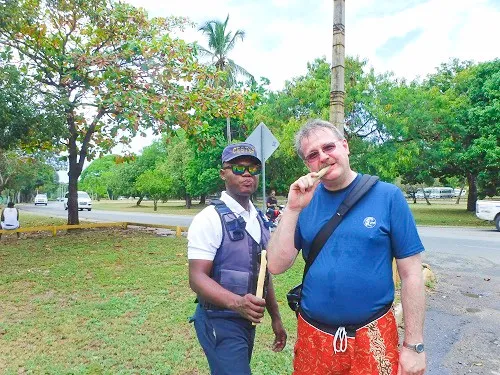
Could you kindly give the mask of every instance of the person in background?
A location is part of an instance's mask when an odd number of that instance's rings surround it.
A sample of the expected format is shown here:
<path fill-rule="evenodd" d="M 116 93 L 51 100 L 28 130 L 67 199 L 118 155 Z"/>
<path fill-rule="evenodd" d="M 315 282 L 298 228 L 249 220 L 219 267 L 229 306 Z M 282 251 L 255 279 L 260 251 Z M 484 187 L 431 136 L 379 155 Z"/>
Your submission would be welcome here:
<path fill-rule="evenodd" d="M 400 189 L 392 184 L 378 181 L 347 213 L 334 232 L 326 241 L 304 279 L 298 317 L 297 340 L 295 348 L 294 375 L 316 374 L 361 375 L 421 375 L 425 372 L 426 362 L 423 340 L 423 329 L 425 310 L 425 290 L 422 274 L 421 253 L 424 249 L 418 234 L 412 214 Z M 278 274 L 284 272 L 292 266 L 300 250 L 306 259 L 316 235 L 337 210 L 341 203 L 360 178 L 360 174 L 351 169 L 349 161 L 350 149 L 347 141 L 334 125 L 322 120 L 311 120 L 300 129 L 296 136 L 296 150 L 311 172 L 301 177 L 290 186 L 287 206 L 268 246 L 268 266 L 271 273 Z M 398 349 L 398 333 L 392 306 L 395 292 L 392 274 L 392 261 L 395 257 L 402 285 L 401 296 L 405 325 L 405 335 L 402 349 Z M 330 167 L 320 180 L 317 172 L 326 167 Z"/>
<path fill-rule="evenodd" d="M 19 213 L 18 209 L 14 207 L 14 202 L 9 202 L 6 208 L 2 209 L 0 221 L 1 229 L 8 230 L 14 230 L 20 228 L 19 217 Z M 17 238 L 20 238 L 20 233 L 17 231 Z"/>
<path fill-rule="evenodd" d="M 194 324 L 198 339 L 207 357 L 212 375 L 235 374 L 242 375 L 251 374 L 250 364 L 255 336 L 255 326 L 251 323 L 260 323 L 266 308 L 270 315 L 272 328 L 275 335 L 273 351 L 281 351 L 285 346 L 287 337 L 280 316 L 271 278 L 268 274 L 267 289 L 263 298 L 256 297 L 256 290 L 261 249 L 266 249 L 270 234 L 264 223 L 262 213 L 256 209 L 250 199 L 258 186 L 261 163 L 253 145 L 245 143 L 227 145 L 222 154 L 222 166 L 219 177 L 224 181 L 226 190 L 222 192 L 220 200 L 213 200 L 209 206 L 195 216 L 189 228 L 188 237 L 189 279 L 191 288 L 197 295 L 198 304 L 194 315 L 191 319 Z"/>
<path fill-rule="evenodd" d="M 271 190 L 271 192 L 266 201 L 266 204 L 267 208 L 275 208 L 277 204 L 278 203 L 276 198 L 276 194 L 275 190 Z"/>
<path fill-rule="evenodd" d="M 267 209 L 266 214 L 270 221 L 273 222 L 279 214 L 278 208 L 277 205 L 278 203 L 275 190 L 271 190 L 271 192 L 266 201 L 266 205 Z"/>

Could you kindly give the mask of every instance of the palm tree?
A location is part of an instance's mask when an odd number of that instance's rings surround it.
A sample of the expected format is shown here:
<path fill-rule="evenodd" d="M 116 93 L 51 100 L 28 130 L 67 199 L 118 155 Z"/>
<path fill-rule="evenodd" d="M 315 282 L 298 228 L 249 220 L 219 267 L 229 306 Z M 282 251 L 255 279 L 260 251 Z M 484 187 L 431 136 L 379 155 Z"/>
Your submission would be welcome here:
<path fill-rule="evenodd" d="M 217 70 L 227 72 L 223 82 L 214 82 L 214 84 L 223 86 L 229 88 L 233 87 L 237 82 L 238 76 L 243 76 L 253 81 L 255 79 L 251 74 L 228 57 L 229 53 L 235 46 L 238 39 L 243 41 L 245 36 L 245 32 L 239 29 L 233 33 L 227 29 L 229 14 L 225 21 L 211 20 L 202 25 L 198 30 L 207 36 L 209 50 L 199 46 L 198 47 L 200 54 L 210 57 L 214 66 Z M 230 120 L 228 116 L 227 121 L 227 135 L 228 143 L 231 143 Z"/>

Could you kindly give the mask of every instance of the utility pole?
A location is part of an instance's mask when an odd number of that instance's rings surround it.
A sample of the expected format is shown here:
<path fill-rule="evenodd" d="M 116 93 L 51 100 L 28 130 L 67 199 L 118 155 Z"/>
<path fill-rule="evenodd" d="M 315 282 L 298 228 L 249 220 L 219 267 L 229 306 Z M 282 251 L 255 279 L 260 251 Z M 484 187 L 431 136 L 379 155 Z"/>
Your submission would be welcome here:
<path fill-rule="evenodd" d="M 228 116 L 226 119 L 226 125 L 227 139 L 227 143 L 230 144 L 231 144 L 231 134 L 230 119 Z"/>
<path fill-rule="evenodd" d="M 344 106 L 345 86 L 344 82 L 345 58 L 345 0 L 333 0 L 333 33 L 332 56 L 331 79 L 330 106 L 330 122 L 335 125 L 340 132 L 344 135 Z"/>

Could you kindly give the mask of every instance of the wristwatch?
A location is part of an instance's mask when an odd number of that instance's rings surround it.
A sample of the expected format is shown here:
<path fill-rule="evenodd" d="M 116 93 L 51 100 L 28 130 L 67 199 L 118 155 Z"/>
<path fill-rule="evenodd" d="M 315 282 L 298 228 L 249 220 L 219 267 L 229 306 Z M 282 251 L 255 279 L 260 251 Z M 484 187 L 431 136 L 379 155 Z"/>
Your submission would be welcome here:
<path fill-rule="evenodd" d="M 410 349 L 416 352 L 416 353 L 420 353 L 424 352 L 424 344 L 422 343 L 413 344 L 409 344 L 405 342 L 403 342 L 403 346 L 406 348 Z"/>

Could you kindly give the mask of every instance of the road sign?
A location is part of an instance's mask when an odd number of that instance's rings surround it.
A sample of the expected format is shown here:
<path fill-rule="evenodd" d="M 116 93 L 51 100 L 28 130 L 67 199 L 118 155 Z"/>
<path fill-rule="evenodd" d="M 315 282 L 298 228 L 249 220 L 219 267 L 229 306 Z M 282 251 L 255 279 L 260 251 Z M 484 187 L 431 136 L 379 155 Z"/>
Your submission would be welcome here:
<path fill-rule="evenodd" d="M 246 140 L 245 142 L 252 144 L 256 147 L 257 154 L 263 163 L 270 157 L 279 146 L 279 142 L 265 124 L 261 122 Z"/>
<path fill-rule="evenodd" d="M 262 208 L 263 212 L 266 212 L 266 201 L 265 188 L 266 184 L 265 179 L 265 162 L 273 153 L 279 146 L 279 142 L 265 124 L 261 122 L 246 140 L 246 142 L 251 144 L 255 146 L 259 158 L 262 162 L 262 190 L 263 204 Z"/>

